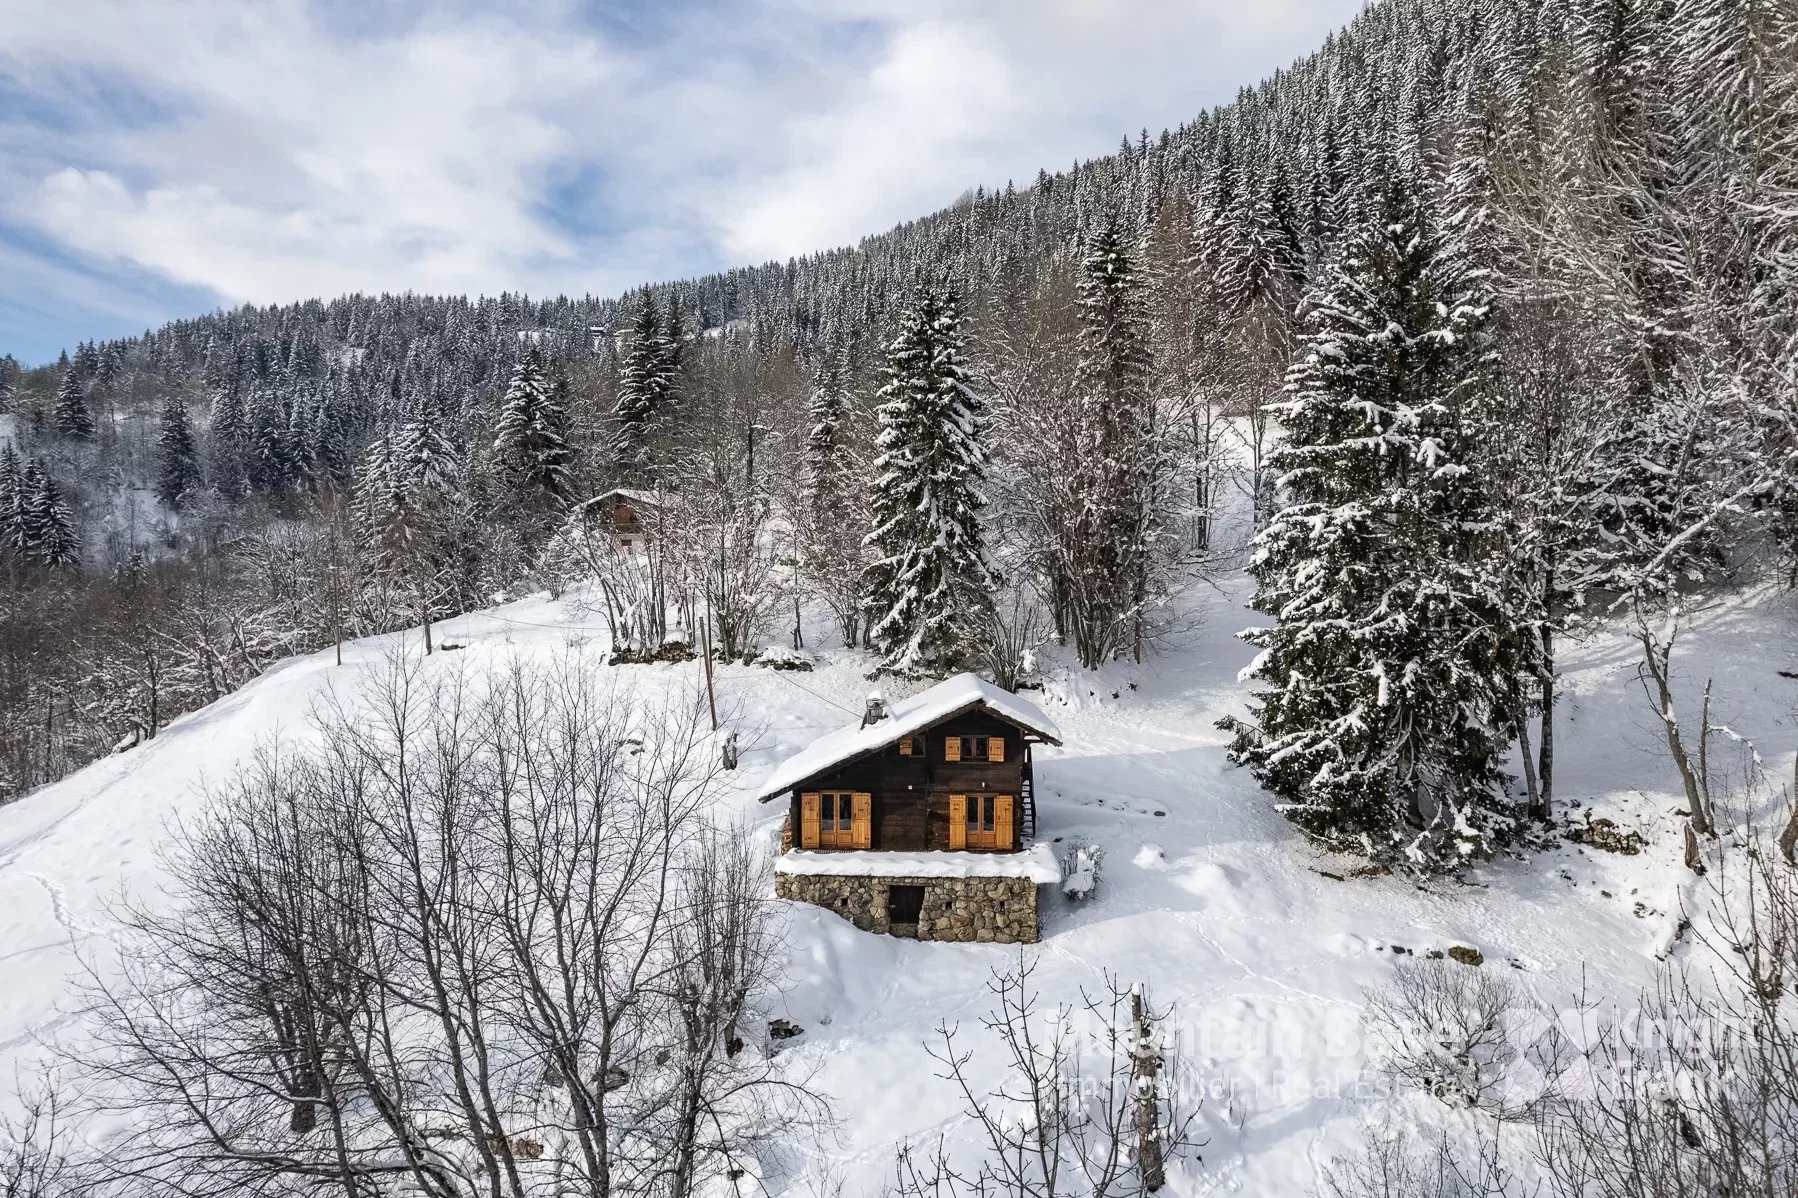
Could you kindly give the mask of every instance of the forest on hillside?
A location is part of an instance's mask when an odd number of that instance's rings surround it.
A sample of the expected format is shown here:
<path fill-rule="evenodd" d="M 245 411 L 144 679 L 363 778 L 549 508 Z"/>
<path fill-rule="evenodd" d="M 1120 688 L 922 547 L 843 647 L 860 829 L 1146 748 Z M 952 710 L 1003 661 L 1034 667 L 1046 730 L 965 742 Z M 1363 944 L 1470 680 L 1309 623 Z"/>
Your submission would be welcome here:
<path fill-rule="evenodd" d="M 1235 752 L 1311 836 L 1407 868 L 1454 868 L 1552 812 L 1556 648 L 1600 622 L 1635 621 L 1675 758 L 1686 762 L 1667 663 L 1682 605 L 1745 576 L 1798 574 L 1798 14 L 1770 0 L 1382 0 L 1308 58 L 1189 123 L 1026 185 L 976 189 L 949 208 L 849 248 L 595 300 L 356 295 L 216 313 L 69 352 L 57 364 L 0 376 L 0 798 L 20 794 L 231 690 L 280 657 L 349 636 L 429 622 L 525 590 L 590 582 L 620 652 L 652 652 L 709 613 L 724 654 L 823 636 L 869 647 L 905 674 L 974 664 L 1015 685 L 1040 643 L 1061 643 L 1085 668 L 1155 653 L 1197 579 L 1247 563 L 1266 614 L 1253 713 L 1235 726 Z M 619 486 L 652 499 L 660 533 L 650 554 L 620 555 L 595 501 Z M 1218 513 L 1247 498 L 1253 545 L 1217 528 Z M 1697 832 L 1707 831 L 1704 794 L 1687 770 Z M 1521 744 L 1522 783 L 1500 776 Z"/>

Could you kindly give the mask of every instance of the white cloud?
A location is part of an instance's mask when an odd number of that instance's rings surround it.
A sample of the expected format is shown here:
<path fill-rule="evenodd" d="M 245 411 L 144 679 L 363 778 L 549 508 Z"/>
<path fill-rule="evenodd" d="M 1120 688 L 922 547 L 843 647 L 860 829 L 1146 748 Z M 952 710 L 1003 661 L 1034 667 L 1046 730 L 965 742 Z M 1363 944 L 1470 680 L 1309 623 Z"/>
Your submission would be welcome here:
<path fill-rule="evenodd" d="M 24 102 L 0 117 L 0 193 L 11 197 L 4 219 L 33 228 L 73 257 L 203 288 L 228 301 L 273 301 L 352 290 L 615 292 L 635 282 L 838 245 L 945 204 L 974 183 L 1028 182 L 1038 168 L 1108 151 L 1124 131 L 1181 122 L 1313 46 L 1358 0 L 988 0 L 715 0 L 645 9 L 638 27 L 592 25 L 575 5 L 551 4 L 524 17 L 446 5 L 339 10 L 288 0 L 218 6 L 208 0 L 0 0 L 0 83 Z"/>

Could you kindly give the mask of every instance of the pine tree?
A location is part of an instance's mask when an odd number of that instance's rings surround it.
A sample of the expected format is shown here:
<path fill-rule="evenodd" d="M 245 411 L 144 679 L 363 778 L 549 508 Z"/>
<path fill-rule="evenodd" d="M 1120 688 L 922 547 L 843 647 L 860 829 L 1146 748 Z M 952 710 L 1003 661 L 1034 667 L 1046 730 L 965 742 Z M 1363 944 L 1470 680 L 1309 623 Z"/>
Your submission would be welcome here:
<path fill-rule="evenodd" d="M 275 389 L 265 386 L 255 391 L 245 409 L 246 432 L 245 447 L 247 478 L 252 489 L 263 494 L 276 494 L 290 487 L 300 476 L 299 452 L 294 440 L 290 408 Z"/>
<path fill-rule="evenodd" d="M 242 397 L 235 385 L 227 385 L 213 394 L 207 434 L 212 479 L 220 491 L 234 498 L 242 498 L 249 484 L 248 421 Z"/>
<path fill-rule="evenodd" d="M 1255 605 L 1278 622 L 1242 635 L 1262 650 L 1250 672 L 1263 685 L 1251 716 L 1224 722 L 1236 735 L 1230 752 L 1280 798 L 1295 824 L 1326 843 L 1418 869 L 1451 867 L 1486 845 L 1499 762 L 1521 710 L 1523 634 L 1513 626 L 1496 568 L 1507 548 L 1494 537 L 1475 457 L 1486 417 L 1491 362 L 1482 333 L 1488 302 L 1478 285 L 1458 276 L 1414 203 L 1386 197 L 1387 218 L 1355 238 L 1307 306 L 1305 342 L 1277 411 L 1284 432 L 1272 460 L 1282 475 L 1287 501 L 1257 538 L 1251 571 L 1259 585 Z"/>
<path fill-rule="evenodd" d="M 1051 525 L 1055 543 L 1052 590 L 1058 624 L 1087 669 L 1124 652 L 1140 649 L 1145 607 L 1151 597 L 1157 519 L 1155 509 L 1158 457 L 1151 407 L 1151 364 L 1142 280 L 1115 220 L 1094 234 L 1083 261 L 1079 292 L 1080 322 L 1077 400 L 1069 425 L 1067 483 L 1052 510 Z"/>
<path fill-rule="evenodd" d="M 875 558 L 868 572 L 867 608 L 872 622 L 870 635 L 888 668 L 905 673 L 942 671 L 964 661 L 973 648 L 992 584 L 979 517 L 987 459 L 982 440 L 984 402 L 967 383 L 958 299 L 952 289 L 940 292 L 923 286 L 900 318 L 898 333 L 886 349 L 874 467 L 873 530 L 866 540 Z"/>
<path fill-rule="evenodd" d="M 11 556 L 22 556 L 25 548 L 23 511 L 24 489 L 23 474 L 11 442 L 0 443 L 0 562 Z"/>
<path fill-rule="evenodd" d="M 59 487 L 46 471 L 41 462 L 34 459 L 24 471 L 22 482 L 24 497 L 21 521 L 23 548 L 27 557 L 47 566 L 55 567 L 79 564 L 81 540 L 74 528 L 73 517 Z"/>
<path fill-rule="evenodd" d="M 380 436 L 370 443 L 357 466 L 354 481 L 353 514 L 359 538 L 378 558 L 384 558 L 396 537 L 395 531 L 406 519 L 408 489 L 405 474 L 398 462 L 393 436 Z"/>
<path fill-rule="evenodd" d="M 12 412 L 17 391 L 17 386 L 20 370 L 17 361 L 11 354 L 0 356 L 0 415 L 6 415 Z"/>
<path fill-rule="evenodd" d="M 62 375 L 52 415 L 53 425 L 58 433 L 75 440 L 93 440 L 97 431 L 85 393 L 73 368 Z"/>
<path fill-rule="evenodd" d="M 562 505 L 572 490 L 570 470 L 573 456 L 566 439 L 566 414 L 546 376 L 538 350 L 534 346 L 525 351 L 512 375 L 495 427 L 494 457 L 504 479 L 516 498 L 528 504 Z"/>
<path fill-rule="evenodd" d="M 614 413 L 617 425 L 613 463 L 624 481 L 644 479 L 650 469 L 650 442 L 659 421 L 665 418 L 675 392 L 680 352 L 680 323 L 678 309 L 671 306 L 665 321 L 653 294 L 646 289 L 631 327 L 632 334 L 625 352 Z"/>
<path fill-rule="evenodd" d="M 852 447 L 846 425 L 849 399 L 849 372 L 845 353 L 839 348 L 827 352 L 817 370 L 808 410 L 810 427 L 804 453 L 804 490 L 801 497 L 802 565 L 813 589 L 833 611 L 845 644 L 853 647 L 860 638 L 862 626 L 862 587 L 866 561 L 862 530 L 867 527 L 865 501 L 858 484 L 860 462 Z"/>
<path fill-rule="evenodd" d="M 178 395 L 171 392 L 163 400 L 157 444 L 158 462 L 158 496 L 171 508 L 179 506 L 183 497 L 199 485 L 201 480 L 197 448 L 186 405 Z"/>
<path fill-rule="evenodd" d="M 465 481 L 460 456 L 454 446 L 440 430 L 434 419 L 419 417 L 404 425 L 395 437 L 396 461 L 415 508 L 444 508 L 461 506 L 465 498 Z"/>

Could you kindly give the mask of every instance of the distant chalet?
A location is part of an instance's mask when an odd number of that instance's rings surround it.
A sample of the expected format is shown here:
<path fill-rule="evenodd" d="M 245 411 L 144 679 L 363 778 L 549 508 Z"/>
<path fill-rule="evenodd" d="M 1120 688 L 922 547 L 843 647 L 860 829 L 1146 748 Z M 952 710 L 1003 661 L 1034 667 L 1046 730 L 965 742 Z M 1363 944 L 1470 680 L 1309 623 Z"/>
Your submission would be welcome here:
<path fill-rule="evenodd" d="M 933 940 L 1033 943 L 1038 937 L 1037 886 L 1060 881 L 1059 868 L 1046 846 L 1036 845 L 1032 746 L 1061 743 L 1055 724 L 1031 703 L 965 672 L 891 706 L 871 695 L 864 719 L 818 739 L 779 767 L 757 795 L 761 802 L 786 799 L 789 809 L 776 871 L 777 894 L 832 909 L 865 930 Z"/>
<path fill-rule="evenodd" d="M 661 527 L 663 515 L 671 505 L 669 497 L 652 491 L 626 488 L 615 488 L 585 502 L 582 506 L 584 516 L 613 538 L 622 553 L 628 554 L 644 552 L 650 539 Z"/>

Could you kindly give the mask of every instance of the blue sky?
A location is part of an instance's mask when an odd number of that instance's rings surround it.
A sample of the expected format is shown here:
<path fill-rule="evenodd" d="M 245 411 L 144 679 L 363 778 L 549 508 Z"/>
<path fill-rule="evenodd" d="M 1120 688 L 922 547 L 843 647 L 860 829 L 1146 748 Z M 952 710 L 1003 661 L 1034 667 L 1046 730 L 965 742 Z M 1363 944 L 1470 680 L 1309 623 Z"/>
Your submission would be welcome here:
<path fill-rule="evenodd" d="M 635 284 L 831 247 L 943 206 L 974 184 L 998 185 L 1112 150 L 1125 132 L 1177 124 L 1311 49 L 1359 8 L 1358 0 L 650 0 L 588 5 L 409 4 L 406 0 L 0 0 L 0 286 L 0 350 L 37 364 L 79 339 L 119 335 L 223 305 L 363 291 L 617 293 Z"/>

